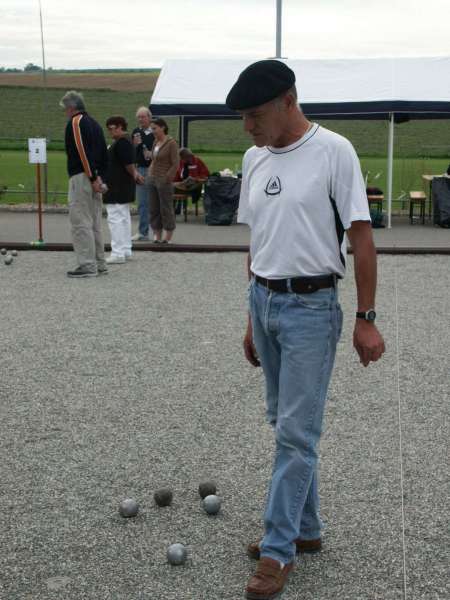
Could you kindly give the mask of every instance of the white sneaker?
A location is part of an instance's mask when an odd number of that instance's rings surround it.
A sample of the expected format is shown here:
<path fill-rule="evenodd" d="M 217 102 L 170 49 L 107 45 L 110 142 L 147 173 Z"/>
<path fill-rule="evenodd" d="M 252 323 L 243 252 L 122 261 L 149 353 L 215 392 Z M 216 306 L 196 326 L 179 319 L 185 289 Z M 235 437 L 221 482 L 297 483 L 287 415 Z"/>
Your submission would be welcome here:
<path fill-rule="evenodd" d="M 106 258 L 106 263 L 109 264 L 124 264 L 126 261 L 125 257 L 111 255 L 110 257 Z"/>
<path fill-rule="evenodd" d="M 146 236 L 141 235 L 139 232 L 137 233 L 131 237 L 131 240 L 134 241 L 148 241 L 149 239 L 148 235 Z"/>

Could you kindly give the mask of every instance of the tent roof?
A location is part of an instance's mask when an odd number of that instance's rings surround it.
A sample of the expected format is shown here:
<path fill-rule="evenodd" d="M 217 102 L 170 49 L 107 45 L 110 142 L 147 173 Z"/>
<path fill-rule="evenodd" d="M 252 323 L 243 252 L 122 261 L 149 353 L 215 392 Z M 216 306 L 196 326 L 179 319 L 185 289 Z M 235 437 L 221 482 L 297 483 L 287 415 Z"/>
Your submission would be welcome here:
<path fill-rule="evenodd" d="M 391 113 L 417 118 L 450 117 L 450 57 L 423 57 L 419 58 L 381 58 L 325 60 L 283 60 L 295 71 L 301 106 L 306 114 L 325 117 L 385 118 Z M 243 69 L 254 61 L 250 60 L 195 60 L 184 59 L 167 61 L 161 70 L 151 101 L 151 111 L 158 115 L 189 116 L 231 116 L 236 114 L 225 106 L 226 95 Z"/>

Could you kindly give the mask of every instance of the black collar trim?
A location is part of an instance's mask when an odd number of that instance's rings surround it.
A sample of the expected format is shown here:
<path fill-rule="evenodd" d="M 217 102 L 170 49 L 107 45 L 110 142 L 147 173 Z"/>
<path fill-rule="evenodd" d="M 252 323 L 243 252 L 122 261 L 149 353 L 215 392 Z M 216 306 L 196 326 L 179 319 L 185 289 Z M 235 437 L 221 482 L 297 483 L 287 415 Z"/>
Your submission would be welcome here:
<path fill-rule="evenodd" d="M 300 139 L 299 144 L 294 147 L 288 150 L 283 151 L 279 152 L 272 150 L 270 146 L 266 146 L 267 150 L 273 154 L 278 155 L 285 154 L 296 150 L 300 147 L 306 143 L 315 135 L 318 130 L 320 126 L 321 125 L 315 124 L 315 128 L 314 126 L 306 135 L 306 139 L 303 139 L 304 136 Z"/>

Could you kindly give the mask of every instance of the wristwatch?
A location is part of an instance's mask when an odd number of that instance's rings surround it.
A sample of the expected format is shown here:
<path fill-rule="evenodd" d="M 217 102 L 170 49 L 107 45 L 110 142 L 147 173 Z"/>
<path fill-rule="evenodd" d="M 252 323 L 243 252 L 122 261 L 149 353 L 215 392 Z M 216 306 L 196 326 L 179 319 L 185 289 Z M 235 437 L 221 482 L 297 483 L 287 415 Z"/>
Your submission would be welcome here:
<path fill-rule="evenodd" d="M 363 319 L 369 322 L 374 322 L 376 318 L 376 313 L 374 309 L 370 309 L 364 312 L 356 312 L 356 317 L 359 318 Z"/>

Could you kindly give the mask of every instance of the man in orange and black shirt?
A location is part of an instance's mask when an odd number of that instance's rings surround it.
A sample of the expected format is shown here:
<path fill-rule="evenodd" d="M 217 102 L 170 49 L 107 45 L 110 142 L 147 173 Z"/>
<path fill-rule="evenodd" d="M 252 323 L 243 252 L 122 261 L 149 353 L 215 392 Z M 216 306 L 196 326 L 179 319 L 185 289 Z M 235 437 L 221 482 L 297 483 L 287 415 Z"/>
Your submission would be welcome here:
<path fill-rule="evenodd" d="M 79 92 L 70 91 L 65 94 L 60 103 L 68 119 L 65 134 L 65 142 L 69 180 L 69 212 L 74 250 L 77 258 L 78 267 L 66 274 L 70 277 L 76 278 L 93 277 L 108 272 L 105 262 L 101 223 L 102 213 L 102 199 L 101 194 L 104 189 L 103 179 L 107 168 L 107 148 L 102 128 L 86 111 L 83 97 Z"/>

